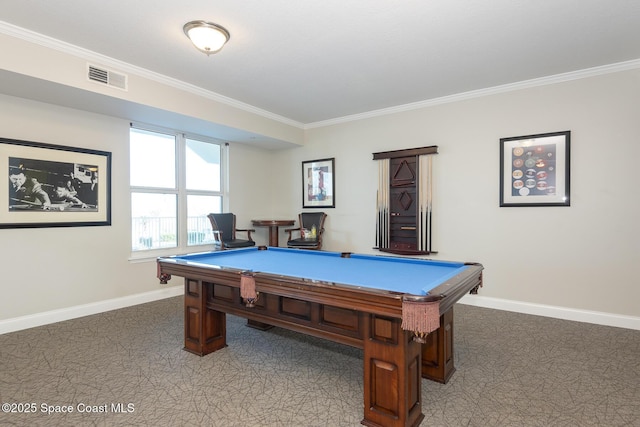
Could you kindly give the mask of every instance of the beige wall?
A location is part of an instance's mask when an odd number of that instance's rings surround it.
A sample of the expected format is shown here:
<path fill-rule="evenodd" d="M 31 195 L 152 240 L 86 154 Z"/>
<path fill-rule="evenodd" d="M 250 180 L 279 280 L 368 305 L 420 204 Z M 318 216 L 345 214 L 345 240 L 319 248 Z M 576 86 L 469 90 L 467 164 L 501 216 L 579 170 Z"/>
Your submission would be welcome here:
<path fill-rule="evenodd" d="M 130 122 L 105 116 L 7 96 L 0 95 L 0 126 L 2 137 L 93 149 L 112 152 L 112 225 L 93 227 L 0 229 L 0 256 L 4 273 L 0 281 L 0 334 L 3 321 L 24 317 L 21 321 L 39 323 L 39 319 L 30 319 L 43 313 L 49 313 L 43 319 L 73 317 L 74 310 L 80 314 L 173 295 L 181 292 L 182 279 L 174 278 L 168 285 L 160 286 L 156 277 L 155 259 L 130 261 L 130 216 L 128 148 Z M 261 213 L 268 217 L 270 198 L 269 172 L 271 152 L 232 143 L 230 148 L 229 161 L 232 172 L 228 183 L 233 194 L 229 207 L 238 213 L 239 224 L 248 225 L 252 215 Z M 266 229 L 257 233 L 256 239 L 266 244 Z M 51 312 L 69 310 L 70 314 Z M 4 330 L 11 330 L 13 326 L 7 325 Z"/>
<path fill-rule="evenodd" d="M 634 70 L 501 94 L 309 130 L 305 147 L 286 151 L 281 156 L 282 173 L 278 182 L 282 203 L 295 213 L 300 210 L 300 160 L 336 157 L 337 204 L 335 209 L 328 209 L 326 249 L 373 252 L 377 169 L 371 156 L 372 152 L 433 145 L 440 147 L 435 163 L 436 188 L 434 249 L 440 252 L 433 258 L 482 262 L 485 267 L 485 285 L 478 300 L 466 302 L 511 308 L 544 314 L 549 309 L 586 311 L 581 318 L 596 319 L 602 311 L 637 325 L 640 314 L 640 288 L 635 269 L 640 263 L 640 204 L 634 171 L 640 158 L 640 70 Z M 499 207 L 499 138 L 571 130 L 571 207 Z"/>
<path fill-rule="evenodd" d="M 259 148 L 261 143 L 271 147 L 294 146 L 303 143 L 304 133 L 299 126 L 237 103 L 233 105 L 215 95 L 153 73 L 48 39 L 40 39 L 32 34 L 0 35 L 0 124 L 2 137 L 87 148 L 112 152 L 112 227 L 0 229 L 0 258 L 6 273 L 0 281 L 0 333 L 181 294 L 181 281 L 178 277 L 166 286 L 160 286 L 155 276 L 155 259 L 130 261 L 130 205 L 128 183 L 128 133 L 130 121 L 175 127 L 181 130 L 232 141 L 247 141 L 254 148 L 231 142 L 229 153 L 230 175 L 228 185 L 234 195 L 227 201 L 227 208 L 238 213 L 239 224 L 248 225 L 252 215 L 270 216 L 270 202 L 272 153 Z M 87 62 L 128 75 L 128 90 L 124 91 L 88 82 L 86 75 Z M 256 232 L 257 241 L 267 243 L 266 230 Z"/>

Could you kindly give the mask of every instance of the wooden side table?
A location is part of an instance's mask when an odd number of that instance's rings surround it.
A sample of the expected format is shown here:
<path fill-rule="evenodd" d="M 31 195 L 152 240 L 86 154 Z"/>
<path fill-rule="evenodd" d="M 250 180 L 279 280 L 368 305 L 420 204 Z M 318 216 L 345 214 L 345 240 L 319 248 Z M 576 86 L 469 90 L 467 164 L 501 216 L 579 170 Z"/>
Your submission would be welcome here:
<path fill-rule="evenodd" d="M 269 246 L 279 247 L 279 227 L 284 226 L 291 226 L 295 224 L 295 220 L 279 220 L 263 219 L 261 220 L 252 220 L 253 226 L 260 226 L 269 227 Z"/>

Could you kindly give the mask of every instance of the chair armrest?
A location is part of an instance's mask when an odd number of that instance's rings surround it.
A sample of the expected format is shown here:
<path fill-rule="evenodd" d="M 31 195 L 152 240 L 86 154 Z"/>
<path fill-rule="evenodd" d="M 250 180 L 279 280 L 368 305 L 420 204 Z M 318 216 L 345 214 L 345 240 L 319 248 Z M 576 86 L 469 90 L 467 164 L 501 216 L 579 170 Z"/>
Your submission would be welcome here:
<path fill-rule="evenodd" d="M 248 240 L 253 241 L 252 236 L 251 238 L 251 233 L 256 231 L 254 230 L 256 229 L 236 229 L 236 232 L 240 231 L 241 232 L 247 232 L 247 234 Z"/>
<path fill-rule="evenodd" d="M 289 235 L 288 240 L 292 240 L 292 232 L 297 231 L 301 231 L 301 228 L 299 227 L 297 228 L 285 229 L 282 231 L 287 232 L 288 232 Z"/>

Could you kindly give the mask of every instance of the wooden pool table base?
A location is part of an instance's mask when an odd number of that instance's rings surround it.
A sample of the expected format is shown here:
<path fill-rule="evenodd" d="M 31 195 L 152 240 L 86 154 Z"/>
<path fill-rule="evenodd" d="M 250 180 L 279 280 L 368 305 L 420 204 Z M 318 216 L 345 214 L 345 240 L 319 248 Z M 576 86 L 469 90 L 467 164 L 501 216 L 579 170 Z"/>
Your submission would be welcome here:
<path fill-rule="evenodd" d="M 226 346 L 226 313 L 248 318 L 251 326 L 263 328 L 273 325 L 363 349 L 364 357 L 364 417 L 361 423 L 367 426 L 418 426 L 423 418 L 421 396 L 421 377 L 444 383 L 449 379 L 455 370 L 453 352 L 453 305 L 440 315 L 440 328 L 429 335 L 425 344 L 415 343 L 412 333 L 401 329 L 401 319 L 390 314 L 367 312 L 357 301 L 347 303 L 339 298 L 328 299 L 300 289 L 288 293 L 286 288 L 277 287 L 277 292 L 271 293 L 261 291 L 255 307 L 247 308 L 241 299 L 237 276 L 225 278 L 223 273 L 214 283 L 200 278 L 185 278 L 185 350 L 203 356 Z"/>

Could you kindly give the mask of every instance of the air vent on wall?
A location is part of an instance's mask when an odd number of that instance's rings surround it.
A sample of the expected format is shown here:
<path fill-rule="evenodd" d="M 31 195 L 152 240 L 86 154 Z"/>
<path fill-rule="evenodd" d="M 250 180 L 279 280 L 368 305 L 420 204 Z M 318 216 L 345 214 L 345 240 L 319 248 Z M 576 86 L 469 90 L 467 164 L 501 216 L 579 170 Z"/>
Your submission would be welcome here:
<path fill-rule="evenodd" d="M 103 84 L 124 90 L 127 90 L 127 75 L 119 73 L 92 65 L 88 64 L 88 79 L 91 81 Z"/>

